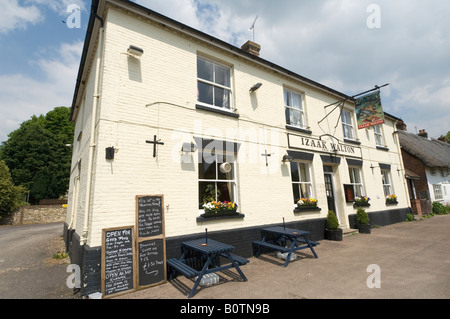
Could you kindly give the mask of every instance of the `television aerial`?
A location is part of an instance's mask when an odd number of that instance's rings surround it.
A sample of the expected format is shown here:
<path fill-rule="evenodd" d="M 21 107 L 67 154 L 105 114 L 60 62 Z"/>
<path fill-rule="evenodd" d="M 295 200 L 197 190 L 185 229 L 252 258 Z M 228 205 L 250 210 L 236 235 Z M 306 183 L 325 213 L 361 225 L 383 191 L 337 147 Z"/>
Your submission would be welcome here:
<path fill-rule="evenodd" d="M 253 33 L 253 42 L 255 42 L 255 24 L 259 16 L 260 15 L 257 15 L 252 25 L 249 30 L 250 31 L 254 32 Z"/>

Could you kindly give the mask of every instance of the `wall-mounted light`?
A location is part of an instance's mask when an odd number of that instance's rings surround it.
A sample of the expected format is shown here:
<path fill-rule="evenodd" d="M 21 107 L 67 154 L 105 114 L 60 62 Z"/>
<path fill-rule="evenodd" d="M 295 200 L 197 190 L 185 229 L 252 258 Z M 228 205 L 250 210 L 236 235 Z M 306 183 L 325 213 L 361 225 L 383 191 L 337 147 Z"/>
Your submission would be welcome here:
<path fill-rule="evenodd" d="M 254 85 L 253 85 L 250 90 L 251 93 L 254 92 L 259 89 L 262 85 L 262 83 L 258 83 Z"/>
<path fill-rule="evenodd" d="M 139 57 L 143 55 L 144 52 L 142 48 L 137 47 L 133 45 L 130 45 L 127 51 L 128 54 L 135 57 Z"/>
<path fill-rule="evenodd" d="M 107 148 L 106 149 L 106 154 L 105 158 L 108 160 L 110 160 L 114 159 L 115 149 L 114 147 L 109 147 Z"/>
<path fill-rule="evenodd" d="M 285 163 L 288 162 L 292 162 L 294 159 L 295 158 L 289 155 L 284 155 L 282 160 L 284 164 Z"/>
<path fill-rule="evenodd" d="M 192 152 L 192 153 L 196 151 L 199 148 L 193 143 L 183 143 L 181 152 Z"/>

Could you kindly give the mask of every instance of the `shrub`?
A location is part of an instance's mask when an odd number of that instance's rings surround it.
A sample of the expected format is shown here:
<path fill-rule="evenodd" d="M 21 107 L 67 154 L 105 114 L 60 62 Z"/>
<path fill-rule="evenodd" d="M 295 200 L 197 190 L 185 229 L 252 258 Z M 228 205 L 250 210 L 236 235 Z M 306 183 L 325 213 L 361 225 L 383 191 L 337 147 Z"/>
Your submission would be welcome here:
<path fill-rule="evenodd" d="M 331 230 L 337 230 L 339 226 L 339 223 L 336 214 L 331 210 L 328 211 L 327 220 L 327 228 Z"/>
<path fill-rule="evenodd" d="M 9 170 L 4 161 L 0 161 L 0 218 L 5 217 L 11 213 L 15 210 L 21 205 L 22 201 L 22 197 L 25 191 L 25 189 L 21 186 L 16 186 L 13 184 Z"/>
<path fill-rule="evenodd" d="M 437 202 L 433 202 L 432 205 L 432 213 L 435 214 L 440 215 L 444 215 L 450 213 L 450 209 L 442 204 L 443 203 Z"/>
<path fill-rule="evenodd" d="M 360 208 L 357 210 L 356 219 L 357 224 L 366 225 L 364 224 L 369 224 L 369 217 L 365 209 Z"/>

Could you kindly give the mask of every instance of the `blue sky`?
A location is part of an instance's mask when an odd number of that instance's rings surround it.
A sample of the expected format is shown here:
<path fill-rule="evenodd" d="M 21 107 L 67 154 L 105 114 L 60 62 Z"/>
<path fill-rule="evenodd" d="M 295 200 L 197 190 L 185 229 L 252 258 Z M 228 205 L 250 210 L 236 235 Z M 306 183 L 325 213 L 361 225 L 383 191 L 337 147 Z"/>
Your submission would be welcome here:
<path fill-rule="evenodd" d="M 278 1 L 260 0 L 221 1 L 217 0 L 132 0 L 144 6 L 239 47 L 253 36 L 250 27 L 258 14 L 255 31 L 256 41 L 262 46 L 261 57 L 304 76 L 347 94 L 352 95 L 386 83 L 391 83 L 381 94 L 384 110 L 405 120 L 411 133 L 425 128 L 435 138 L 450 131 L 450 21 L 450 0 L 301 0 L 282 0 Z M 34 115 L 44 114 L 60 105 L 71 106 L 82 48 L 89 16 L 90 0 L 0 0 L 0 142 L 5 141 L 8 134 L 18 128 L 22 122 Z M 71 3 L 80 6 L 80 28 L 69 28 L 66 22 L 71 13 L 66 10 Z M 379 11 L 370 10 L 370 4 L 375 4 Z M 368 26 L 368 20 L 379 24 Z"/>

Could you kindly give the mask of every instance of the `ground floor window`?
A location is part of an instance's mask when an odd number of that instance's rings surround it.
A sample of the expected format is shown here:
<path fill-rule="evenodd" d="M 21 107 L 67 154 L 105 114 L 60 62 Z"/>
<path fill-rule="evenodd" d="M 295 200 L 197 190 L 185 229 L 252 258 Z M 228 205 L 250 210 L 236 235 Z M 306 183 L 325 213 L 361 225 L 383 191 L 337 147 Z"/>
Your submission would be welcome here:
<path fill-rule="evenodd" d="M 434 184 L 433 187 L 435 200 L 442 200 L 443 198 L 441 185 L 439 184 Z"/>
<path fill-rule="evenodd" d="M 236 193 L 236 176 L 235 172 L 236 164 L 236 153 L 227 153 L 215 151 L 209 152 L 200 152 L 198 168 L 199 198 L 199 209 L 203 209 L 203 204 L 214 201 L 219 202 L 237 202 Z"/>
<path fill-rule="evenodd" d="M 361 175 L 361 169 L 358 167 L 349 167 L 350 183 L 352 185 L 355 197 L 360 197 L 364 196 L 363 191 L 363 187 Z"/>
<path fill-rule="evenodd" d="M 291 174 L 294 204 L 296 204 L 300 198 L 308 198 L 313 197 L 313 190 L 311 178 L 310 165 L 309 163 L 291 162 Z"/>
<path fill-rule="evenodd" d="M 384 192 L 385 197 L 389 195 L 393 195 L 393 192 L 391 184 L 390 171 L 388 170 L 383 170 L 381 171 L 382 175 L 382 180 Z"/>

